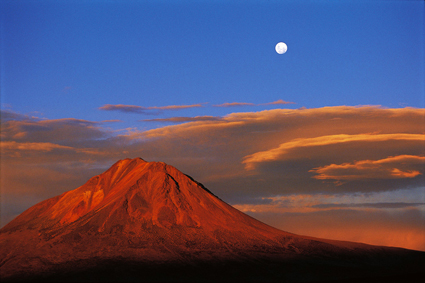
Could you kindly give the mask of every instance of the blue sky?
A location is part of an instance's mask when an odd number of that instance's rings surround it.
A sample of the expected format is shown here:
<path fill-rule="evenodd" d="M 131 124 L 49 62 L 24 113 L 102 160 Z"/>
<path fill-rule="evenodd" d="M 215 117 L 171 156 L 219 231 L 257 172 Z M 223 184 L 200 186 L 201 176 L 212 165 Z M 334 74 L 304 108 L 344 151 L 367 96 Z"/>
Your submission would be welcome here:
<path fill-rule="evenodd" d="M 424 107 L 424 14 L 422 1 L 250 1 L 246 2 L 206 1 L 82 1 L 2 1 L 2 105 L 22 113 L 36 112 L 50 119 L 72 117 L 99 121 L 109 119 L 111 114 L 96 110 L 104 104 L 120 104 L 146 106 L 187 105 L 209 102 L 205 106 L 230 102 L 267 103 L 280 99 L 297 103 L 287 106 L 293 108 L 344 105 L 382 105 L 388 107 Z M 177 112 L 172 115 L 225 115 L 229 110 L 210 107 Z M 273 49 L 279 40 L 288 43 L 288 52 L 279 56 Z M 116 115 L 116 119 L 129 119 L 121 116 Z M 261 110 L 256 106 L 248 110 Z M 132 126 L 144 126 L 133 122 Z"/>
<path fill-rule="evenodd" d="M 1 226 L 35 203 L 81 186 L 91 177 L 104 171 L 119 159 L 141 157 L 148 161 L 163 161 L 190 175 L 225 201 L 256 218 L 286 231 L 313 236 L 425 250 L 425 154 L 424 150 L 425 84 L 425 1 L 70 1 L 4 0 L 0 2 L 1 180 Z M 281 41 L 287 43 L 288 51 L 280 56 L 274 46 Z"/>

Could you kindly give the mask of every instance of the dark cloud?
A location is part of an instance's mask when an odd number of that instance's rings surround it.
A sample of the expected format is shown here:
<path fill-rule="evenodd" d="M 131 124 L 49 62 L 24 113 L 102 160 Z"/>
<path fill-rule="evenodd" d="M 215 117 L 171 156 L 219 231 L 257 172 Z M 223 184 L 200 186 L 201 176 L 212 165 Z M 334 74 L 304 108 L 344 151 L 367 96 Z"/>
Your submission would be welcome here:
<path fill-rule="evenodd" d="M 212 105 L 215 107 L 227 107 L 248 106 L 254 106 L 256 105 L 252 103 L 240 102 L 234 102 L 232 103 L 225 103 L 217 105 Z"/>
<path fill-rule="evenodd" d="M 212 105 L 215 107 L 228 107 L 247 106 L 252 106 L 271 105 L 282 105 L 291 104 L 295 104 L 294 102 L 290 102 L 280 99 L 278 100 L 273 102 L 258 104 L 243 102 L 239 102 L 225 103 L 217 105 Z"/>
<path fill-rule="evenodd" d="M 140 106 L 132 105 L 125 105 L 119 104 L 117 105 L 107 104 L 100 107 L 99 106 L 99 110 L 112 111 L 118 111 L 126 113 L 144 113 L 149 108 Z"/>
<path fill-rule="evenodd" d="M 114 119 L 110 120 L 104 120 L 100 122 L 102 123 L 111 123 L 124 122 L 122 120 Z"/>
<path fill-rule="evenodd" d="M 34 120 L 34 118 L 30 117 L 30 116 L 17 113 L 10 110 L 2 110 L 4 109 L 0 110 L 0 119 L 2 122 L 6 122 L 12 120 L 22 121 L 23 120 Z"/>
<path fill-rule="evenodd" d="M 166 110 L 175 110 L 191 108 L 203 107 L 203 105 L 201 104 L 193 104 L 191 105 L 178 105 L 160 106 L 161 107 L 156 106 L 152 107 L 148 107 L 147 109 L 151 109 Z"/>
<path fill-rule="evenodd" d="M 424 206 L 425 204 L 425 203 L 417 203 L 395 202 L 389 203 L 383 202 L 379 202 L 381 203 L 358 203 L 340 204 L 336 203 L 328 204 L 320 204 L 314 205 L 311 207 L 316 208 L 378 208 L 382 209 L 389 208 L 407 208 L 420 206 Z"/>
<path fill-rule="evenodd" d="M 1 123 L 2 129 L 2 140 L 6 141 L 27 142 L 46 142 L 55 143 L 72 146 L 77 141 L 84 143 L 108 137 L 111 133 L 103 129 L 100 124 L 101 123 L 78 119 L 69 118 L 67 119 L 43 120 L 9 120 Z"/>
<path fill-rule="evenodd" d="M 99 110 L 112 111 L 118 111 L 126 113 L 130 113 L 145 114 L 150 110 L 175 110 L 191 108 L 203 107 L 203 104 L 181 105 L 157 106 L 147 107 L 132 105 L 125 105 L 119 104 L 117 105 L 107 104 L 98 108 Z"/>
<path fill-rule="evenodd" d="M 221 120 L 221 117 L 207 116 L 198 116 L 194 117 L 177 117 L 165 118 L 149 119 L 145 119 L 140 121 L 153 122 L 165 122 L 180 123 L 187 122 L 206 121 L 216 121 Z"/>

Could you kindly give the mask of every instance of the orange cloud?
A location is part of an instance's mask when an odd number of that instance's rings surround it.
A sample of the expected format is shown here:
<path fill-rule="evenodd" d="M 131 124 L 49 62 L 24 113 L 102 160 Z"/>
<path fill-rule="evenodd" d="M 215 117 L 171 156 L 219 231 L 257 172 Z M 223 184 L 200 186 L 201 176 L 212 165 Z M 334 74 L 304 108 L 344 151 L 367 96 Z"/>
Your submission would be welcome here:
<path fill-rule="evenodd" d="M 391 172 L 391 176 L 399 178 L 412 178 L 418 176 L 416 175 L 421 175 L 423 174 L 418 171 L 414 170 L 408 171 L 402 171 L 396 168 L 393 168 Z"/>
<path fill-rule="evenodd" d="M 319 175 L 314 176 L 313 178 L 321 180 L 331 179 L 336 180 L 348 180 L 371 179 L 384 179 L 407 178 L 413 178 L 422 174 L 419 170 L 423 169 L 425 162 L 425 157 L 421 156 L 405 155 L 401 155 L 378 160 L 367 160 L 357 161 L 353 163 L 333 164 L 320 167 L 309 170 Z"/>
<path fill-rule="evenodd" d="M 246 164 L 246 169 L 251 170 L 255 168 L 255 164 L 258 163 L 277 160 L 283 158 L 286 153 L 291 150 L 302 147 L 312 147 L 354 142 L 379 142 L 391 140 L 417 141 L 421 142 L 425 141 L 425 135 L 421 134 L 408 134 L 398 133 L 396 134 L 368 134 L 348 135 L 344 134 L 336 135 L 323 136 L 311 138 L 305 138 L 297 139 L 280 144 L 279 147 L 270 150 L 258 152 L 244 157 L 243 163 Z"/>
<path fill-rule="evenodd" d="M 423 188 L 424 174 L 423 161 L 424 137 L 423 120 L 425 109 L 406 108 L 388 109 L 377 106 L 340 106 L 311 109 L 276 109 L 258 112 L 233 113 L 218 119 L 206 117 L 175 117 L 176 122 L 187 122 L 183 124 L 161 127 L 147 131 L 134 128 L 111 131 L 103 123 L 76 119 L 40 119 L 11 112 L 1 116 L 2 168 L 1 172 L 2 218 L 7 219 L 34 204 L 34 199 L 41 200 L 80 186 L 91 177 L 102 172 L 119 159 L 139 156 L 149 161 L 164 161 L 190 175 L 224 200 L 270 224 L 291 232 L 328 237 L 332 234 L 343 240 L 353 240 L 381 244 L 393 244 L 398 242 L 405 247 L 413 247 L 420 242 L 420 232 L 425 235 L 423 230 L 424 210 Z M 311 177 L 324 176 L 370 175 L 385 174 L 380 178 L 329 179 L 345 183 L 337 187 L 333 182 Z M 251 162 L 255 170 L 246 171 L 248 157 L 260 157 L 259 162 Z M 386 227 L 377 227 L 384 222 Z M 356 233 L 362 236 L 354 239 Z"/>
<path fill-rule="evenodd" d="M 414 178 L 405 178 L 391 179 L 390 184 L 383 179 L 378 183 L 371 180 L 363 184 L 354 183 L 336 187 L 328 183 L 324 184 L 311 177 L 315 175 L 310 170 L 332 164 L 352 163 L 358 160 L 380 160 L 389 156 L 408 155 L 420 156 L 423 152 L 424 140 L 422 118 L 425 114 L 425 110 L 412 108 L 389 109 L 373 106 L 350 107 L 345 106 L 311 109 L 276 109 L 257 112 L 231 113 L 215 121 L 195 121 L 182 124 L 162 127 L 146 131 L 133 130 L 123 134 L 122 138 L 131 141 L 133 145 L 129 151 L 150 160 L 162 160 L 181 168 L 220 193 L 234 197 L 242 193 L 263 193 L 274 194 L 284 190 L 289 192 L 333 191 L 331 190 L 357 191 L 391 190 L 406 186 L 417 186 L 420 182 L 422 174 Z M 255 170 L 245 170 L 250 157 L 266 157 L 260 153 L 270 154 L 269 158 L 251 164 Z"/>
<path fill-rule="evenodd" d="M 349 135 L 371 133 L 378 132 L 382 134 L 405 133 L 422 133 L 423 131 L 421 120 L 425 113 L 424 109 L 407 108 L 393 109 L 385 109 L 374 106 L 352 107 L 342 106 L 311 109 L 276 109 L 257 112 L 234 113 L 227 115 L 220 120 L 213 123 L 206 123 L 204 127 L 216 132 L 222 129 L 226 130 L 230 127 L 245 137 L 254 131 L 263 133 L 263 140 L 267 140 L 267 144 L 272 144 L 278 142 L 277 144 L 299 138 L 309 138 L 330 135 L 345 134 Z M 165 135 L 171 137 L 176 134 L 196 135 L 196 131 L 202 131 L 198 123 L 188 123 L 186 124 L 159 128 L 139 133 L 145 137 L 163 136 Z"/>
<path fill-rule="evenodd" d="M 46 152 L 51 151 L 54 149 L 74 150 L 74 148 L 67 146 L 63 146 L 47 142 L 43 143 L 18 143 L 14 141 L 6 141 L 0 143 L 0 146 L 2 150 L 21 150 L 25 151 L 29 150 L 38 151 L 42 151 Z"/>
<path fill-rule="evenodd" d="M 276 101 L 263 104 L 264 105 L 272 105 L 285 104 L 283 105 L 288 104 L 294 104 L 296 103 L 292 102 L 285 101 L 281 99 L 280 99 Z"/>
<path fill-rule="evenodd" d="M 3 154 L 11 156 L 17 156 L 22 157 L 21 153 L 29 151 L 42 152 L 50 152 L 54 150 L 65 150 L 92 155 L 101 155 L 105 154 L 96 149 L 84 148 L 74 148 L 69 146 L 65 146 L 47 142 L 36 142 L 32 143 L 28 142 L 22 143 L 18 143 L 14 141 L 6 141 L 0 143 L 0 148 Z"/>
<path fill-rule="evenodd" d="M 353 163 L 357 160 L 381 160 L 389 156 L 410 155 L 420 156 L 423 152 L 424 140 L 422 118 L 425 114 L 424 109 L 407 108 L 389 109 L 373 106 L 352 107 L 340 106 L 314 109 L 276 109 L 258 112 L 233 113 L 219 119 L 213 119 L 209 117 L 177 117 L 168 119 L 187 123 L 142 131 L 134 128 L 117 131 L 106 130 L 101 123 L 75 119 L 43 120 L 33 120 L 22 117 L 23 121 L 15 120 L 19 115 L 10 113 L 8 121 L 2 122 L 2 141 L 25 143 L 48 143 L 77 148 L 96 149 L 104 153 L 104 161 L 128 157 L 140 156 L 148 160 L 165 161 L 191 174 L 202 182 L 206 181 L 219 192 L 236 196 L 245 188 L 245 192 L 258 193 L 276 193 L 282 190 L 309 192 L 314 189 L 319 190 L 356 190 L 356 186 L 334 188 L 320 184 L 310 170 L 333 164 Z M 39 162 L 36 160 L 72 160 L 83 157 L 83 151 L 76 155 L 70 150 L 56 150 L 48 155 L 42 154 L 28 156 L 21 162 Z M 364 190 L 396 188 L 405 185 L 408 179 L 418 183 L 418 174 L 416 178 L 396 178 L 397 182 L 361 186 Z M 402 172 L 392 171 L 393 175 L 408 176 L 410 169 L 394 166 Z M 257 170 L 246 171 L 249 166 Z"/>

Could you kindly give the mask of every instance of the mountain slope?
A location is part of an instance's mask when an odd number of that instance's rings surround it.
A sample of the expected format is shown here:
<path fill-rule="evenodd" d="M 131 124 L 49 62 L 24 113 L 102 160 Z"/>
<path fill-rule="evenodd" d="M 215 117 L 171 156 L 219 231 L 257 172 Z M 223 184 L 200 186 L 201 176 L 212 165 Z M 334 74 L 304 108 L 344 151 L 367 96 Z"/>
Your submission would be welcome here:
<path fill-rule="evenodd" d="M 372 265 L 382 266 L 385 262 L 397 264 L 399 258 L 412 254 L 407 250 L 373 246 L 362 244 L 304 237 L 278 230 L 254 219 L 223 202 L 204 187 L 172 166 L 159 162 L 148 162 L 137 158 L 120 160 L 105 172 L 92 178 L 83 186 L 42 202 L 30 208 L 0 230 L 0 277 L 5 278 L 29 278 L 33 276 L 46 276 L 79 270 L 98 270 L 99 266 L 108 266 L 112 261 L 114 266 L 145 266 L 155 264 L 159 266 L 179 265 L 192 266 L 204 262 L 210 263 L 231 262 L 249 266 L 253 263 L 300 262 L 312 264 L 316 262 L 338 262 L 342 258 L 349 258 L 346 264 L 355 266 L 357 262 L 370 261 Z"/>

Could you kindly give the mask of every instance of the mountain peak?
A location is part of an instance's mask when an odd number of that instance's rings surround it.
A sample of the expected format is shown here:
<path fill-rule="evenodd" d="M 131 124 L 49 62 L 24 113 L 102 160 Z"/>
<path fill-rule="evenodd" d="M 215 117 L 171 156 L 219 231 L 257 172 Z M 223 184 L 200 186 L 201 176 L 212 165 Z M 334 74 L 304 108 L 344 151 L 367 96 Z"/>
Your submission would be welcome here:
<path fill-rule="evenodd" d="M 34 228 L 54 231 L 58 233 L 71 225 L 73 230 L 77 230 L 87 226 L 100 232 L 111 231 L 118 225 L 134 233 L 141 233 L 141 225 L 164 228 L 179 227 L 183 229 L 197 227 L 209 231 L 226 228 L 231 230 L 248 231 L 260 226 L 263 234 L 274 233 L 278 230 L 253 219 L 220 200 L 202 185 L 173 167 L 162 162 L 147 162 L 140 158 L 120 160 L 103 173 L 93 177 L 81 187 L 35 205 L 4 227 L 5 230 L 15 230 L 27 225 Z"/>
<path fill-rule="evenodd" d="M 124 259 L 139 264 L 145 262 L 154 263 L 173 262 L 185 263 L 210 261 L 243 260 L 254 261 L 260 258 L 285 260 L 293 258 L 326 258 L 330 255 L 338 256 L 349 253 L 368 253 L 382 248 L 355 243 L 342 242 L 299 236 L 276 229 L 250 217 L 227 204 L 215 196 L 202 185 L 173 167 L 162 162 L 147 162 L 140 158 L 120 160 L 103 173 L 92 178 L 80 187 L 39 203 L 28 209 L 0 230 L 0 277 L 8 277 L 20 272 L 37 273 L 44 272 L 50 268 L 73 268 L 74 262 L 86 262 L 90 265 L 100 266 L 99 262 Z"/>

